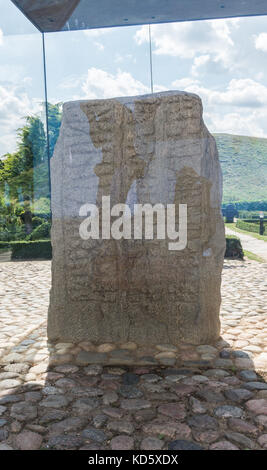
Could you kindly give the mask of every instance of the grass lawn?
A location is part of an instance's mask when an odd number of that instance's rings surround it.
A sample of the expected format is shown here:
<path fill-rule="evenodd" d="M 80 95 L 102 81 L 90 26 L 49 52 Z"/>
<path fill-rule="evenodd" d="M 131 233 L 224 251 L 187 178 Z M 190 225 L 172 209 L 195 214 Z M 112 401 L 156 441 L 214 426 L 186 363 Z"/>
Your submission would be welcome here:
<path fill-rule="evenodd" d="M 234 201 L 244 202 L 257 201 L 267 201 L 267 195 L 266 175 L 267 167 L 267 139 L 225 134 L 219 134 L 215 133 L 214 136 L 216 140 L 220 160 L 223 174 L 224 189 L 223 194 L 223 202 L 228 204 Z"/>
<path fill-rule="evenodd" d="M 250 236 L 260 240 L 267 242 L 267 235 L 260 235 L 254 232 L 251 232 L 239 229 L 240 228 L 237 228 L 235 223 L 225 223 L 225 226 L 228 227 L 228 228 L 240 233 L 243 233 Z"/>
<path fill-rule="evenodd" d="M 265 263 L 265 260 L 259 256 L 249 251 L 245 250 L 243 250 L 244 252 L 245 257 L 249 258 L 248 259 L 256 261 L 260 263 Z"/>

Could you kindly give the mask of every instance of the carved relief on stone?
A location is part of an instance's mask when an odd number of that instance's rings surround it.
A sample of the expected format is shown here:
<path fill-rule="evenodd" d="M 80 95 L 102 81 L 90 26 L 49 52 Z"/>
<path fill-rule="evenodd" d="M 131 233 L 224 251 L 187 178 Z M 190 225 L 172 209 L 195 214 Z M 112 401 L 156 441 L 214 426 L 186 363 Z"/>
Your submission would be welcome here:
<path fill-rule="evenodd" d="M 135 97 L 65 103 L 60 134 L 51 163 L 52 172 L 53 256 L 53 272 L 48 330 L 50 340 L 75 341 L 90 340 L 97 343 L 124 341 L 134 341 L 141 344 L 169 343 L 178 345 L 181 341 L 198 344 L 216 340 L 219 335 L 220 282 L 225 244 L 223 222 L 221 214 L 222 178 L 215 141 L 203 124 L 201 100 L 195 95 L 179 92 L 169 92 Z M 101 233 L 101 202 L 103 196 L 110 196 L 110 205 L 121 203 L 128 204 L 133 214 L 133 204 L 176 204 L 187 204 L 187 247 L 180 251 L 168 251 L 168 240 L 102 239 L 82 240 L 79 235 L 80 216 L 79 209 L 85 203 L 95 204 L 99 209 Z"/>

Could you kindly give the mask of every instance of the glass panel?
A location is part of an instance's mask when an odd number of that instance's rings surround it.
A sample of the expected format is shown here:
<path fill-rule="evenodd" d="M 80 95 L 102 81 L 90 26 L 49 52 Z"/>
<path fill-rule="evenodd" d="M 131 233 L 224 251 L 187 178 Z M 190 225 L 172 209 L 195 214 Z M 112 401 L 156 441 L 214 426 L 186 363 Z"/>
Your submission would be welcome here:
<path fill-rule="evenodd" d="M 234 19 L 154 25 L 151 26 L 153 58 L 154 89 L 163 88 L 167 90 L 180 90 L 195 93 L 202 98 L 205 123 L 216 139 L 223 172 L 224 184 L 223 208 L 232 202 L 239 211 L 255 211 L 258 216 L 260 210 L 267 210 L 267 170 L 266 165 L 267 139 L 267 63 L 266 58 L 267 50 L 266 17 Z M 138 44 L 144 45 L 148 40 L 145 27 L 140 27 L 137 32 Z"/>
<path fill-rule="evenodd" d="M 52 156 L 59 130 L 59 123 L 61 112 L 61 104 L 66 101 L 101 98 L 109 98 L 121 96 L 142 95 L 150 92 L 149 45 L 145 44 L 138 46 L 136 40 L 137 27 L 129 27 L 125 28 L 113 28 L 72 32 L 50 33 L 45 35 L 47 75 L 48 94 L 50 155 Z M 148 35 L 148 26 L 145 27 Z"/>
<path fill-rule="evenodd" d="M 229 434 L 229 442 L 218 436 L 197 432 L 202 419 L 193 414 L 206 409 L 205 401 L 214 401 L 214 417 L 245 416 L 247 409 L 266 412 L 261 400 L 249 400 L 253 396 L 266 396 L 262 372 L 267 369 L 265 338 L 266 334 L 265 268 L 266 256 L 263 239 L 253 241 L 253 253 L 245 253 L 253 262 L 245 260 L 240 242 L 235 236 L 226 245 L 233 259 L 225 261 L 220 295 L 221 271 L 225 254 L 224 224 L 221 215 L 221 172 L 215 145 L 202 120 L 202 106 L 198 97 L 185 94 L 183 90 L 198 94 L 203 100 L 205 122 L 216 139 L 224 175 L 224 201 L 229 219 L 245 208 L 251 219 L 266 207 L 267 103 L 266 70 L 267 36 L 264 18 L 152 26 L 152 70 L 150 66 L 149 27 L 144 27 L 46 34 L 47 63 L 43 63 L 43 38 L 11 4 L 0 0 L 0 184 L 0 354 L 2 367 L 0 377 L 0 449 L 83 449 L 129 447 L 148 448 L 149 438 L 139 443 L 140 430 L 158 435 L 151 447 L 202 449 L 243 448 L 244 439 Z M 193 440 L 170 441 L 180 418 L 192 426 Z M 53 239 L 52 289 L 49 296 L 51 268 L 49 161 L 52 165 Z M 154 420 L 153 400 L 164 403 L 192 393 L 202 400 L 190 400 L 190 405 L 166 403 L 158 407 L 159 419 Z M 240 221 L 247 230 L 266 227 L 263 211 L 259 222 Z M 266 424 L 263 416 L 249 428 L 257 438 Z M 131 410 L 136 419 L 120 428 L 114 416 L 130 416 Z M 246 447 L 267 447 L 265 433 L 256 442 L 246 441 Z M 48 99 L 44 104 L 44 68 L 47 64 Z M 250 390 L 224 389 L 243 383 Z M 238 407 L 216 406 L 216 401 L 229 406 L 229 400 L 238 403 Z M 203 416 L 203 422 L 219 424 L 214 418 Z M 211 392 L 212 382 L 223 391 Z M 232 420 L 235 428 L 240 429 L 241 420 Z M 63 102 L 66 110 L 61 131 Z M 127 429 L 132 436 L 118 436 Z M 182 94 L 167 92 L 179 88 Z M 122 97 L 111 101 L 96 99 Z"/>
<path fill-rule="evenodd" d="M 44 89 L 42 36 L 12 3 L 4 0 L 0 0 L 1 17 L 0 22 L 0 211 L 0 241 L 5 252 L 8 247 L 9 256 L 15 256 L 16 249 L 10 250 L 11 244 L 16 241 L 22 241 L 26 242 L 41 239 L 48 239 L 50 235 L 50 202 L 45 122 Z M 12 243 L 5 247 L 4 243 Z"/>
<path fill-rule="evenodd" d="M 6 36 L 6 35 L 33 34 L 40 34 L 36 28 L 21 12 L 12 2 L 11 0 L 0 0 L 0 7 L 1 15 L 0 24 L 2 33 Z"/>

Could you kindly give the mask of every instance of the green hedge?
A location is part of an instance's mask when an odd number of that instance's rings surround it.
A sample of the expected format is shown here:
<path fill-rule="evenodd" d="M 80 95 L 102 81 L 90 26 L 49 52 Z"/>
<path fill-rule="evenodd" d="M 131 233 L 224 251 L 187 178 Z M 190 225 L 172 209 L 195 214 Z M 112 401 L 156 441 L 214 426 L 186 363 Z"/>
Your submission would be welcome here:
<path fill-rule="evenodd" d="M 12 250 L 11 259 L 29 260 L 30 259 L 52 259 L 52 249 L 50 240 L 40 240 L 38 241 L 22 241 L 4 242 L 0 242 L 0 249 L 8 249 Z M 239 238 L 232 236 L 226 236 L 226 245 L 225 258 L 242 259 L 244 258 L 244 255 L 241 243 Z"/>
<path fill-rule="evenodd" d="M 225 258 L 238 259 L 244 260 L 244 253 L 242 247 L 241 242 L 239 238 L 234 236 L 226 236 L 226 245 Z"/>
<path fill-rule="evenodd" d="M 245 201 L 241 202 L 241 201 L 233 203 L 235 208 L 239 211 L 245 211 L 249 212 L 256 211 L 267 211 L 267 200 L 263 200 L 265 201 L 249 201 L 251 202 Z M 226 208 L 226 206 L 230 203 L 228 202 L 229 203 L 224 203 L 222 204 L 222 208 Z"/>
<path fill-rule="evenodd" d="M 12 251 L 11 255 L 11 259 L 27 260 L 34 259 L 52 259 L 52 249 L 50 240 L 40 240 L 36 241 L 20 241 L 4 242 L 0 242 L 0 248 L 10 249 Z"/>
<path fill-rule="evenodd" d="M 259 225 L 260 223 L 260 218 L 258 217 L 256 218 L 247 218 L 241 219 L 243 222 L 256 224 Z M 267 224 L 267 219 L 265 216 L 264 223 L 265 224 Z"/>
<path fill-rule="evenodd" d="M 236 227 L 242 230 L 243 230 L 260 234 L 259 233 L 260 226 L 258 221 L 258 223 L 257 223 L 254 221 L 252 222 L 245 220 L 238 219 L 236 223 Z M 266 228 L 266 222 L 265 220 L 264 224 L 265 230 Z"/>
<path fill-rule="evenodd" d="M 32 225 L 33 229 L 37 227 L 43 223 L 44 221 L 45 220 L 40 217 L 36 216 L 35 215 L 32 219 Z"/>
<path fill-rule="evenodd" d="M 51 225 L 49 222 L 45 222 L 36 227 L 26 239 L 34 241 L 43 240 L 51 237 L 50 236 Z"/>

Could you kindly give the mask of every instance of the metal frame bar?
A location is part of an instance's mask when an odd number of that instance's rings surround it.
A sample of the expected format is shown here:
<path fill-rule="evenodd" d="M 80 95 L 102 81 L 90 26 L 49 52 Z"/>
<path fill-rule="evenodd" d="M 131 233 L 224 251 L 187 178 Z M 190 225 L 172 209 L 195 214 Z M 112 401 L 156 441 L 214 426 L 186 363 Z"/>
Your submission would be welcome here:
<path fill-rule="evenodd" d="M 43 63 L 44 85 L 45 104 L 46 124 L 46 148 L 47 154 L 48 176 L 49 189 L 50 211 L 50 216 L 51 214 L 51 179 L 50 158 L 50 145 L 49 132 L 48 111 L 48 102 L 47 81 L 46 60 L 45 39 L 45 33 L 42 32 L 42 41 Z"/>

